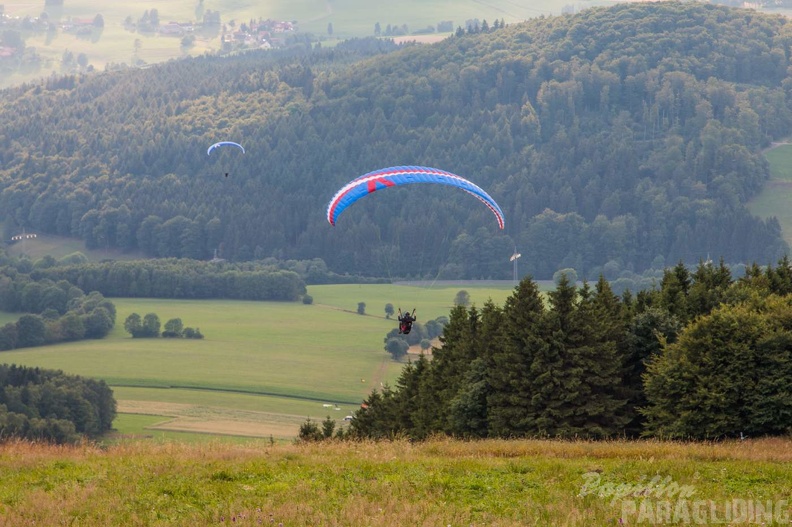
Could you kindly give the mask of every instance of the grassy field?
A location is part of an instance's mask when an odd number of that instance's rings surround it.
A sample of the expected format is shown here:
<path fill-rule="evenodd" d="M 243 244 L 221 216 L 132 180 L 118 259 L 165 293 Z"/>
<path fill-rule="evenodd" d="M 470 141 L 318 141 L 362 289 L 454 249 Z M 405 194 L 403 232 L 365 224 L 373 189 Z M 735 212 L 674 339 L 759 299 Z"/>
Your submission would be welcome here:
<path fill-rule="evenodd" d="M 761 192 L 748 203 L 748 207 L 751 213 L 763 218 L 776 217 L 781 225 L 783 238 L 792 247 L 792 210 L 789 206 L 792 196 L 792 144 L 784 144 L 767 151 L 766 156 L 770 164 L 771 180 L 767 182 Z"/>
<path fill-rule="evenodd" d="M 788 525 L 791 483 L 792 442 L 788 438 L 700 444 L 652 442 L 568 442 L 529 440 L 464 442 L 455 441 L 301 444 L 240 443 L 126 442 L 101 448 L 92 446 L 60 447 L 11 442 L 0 445 L 0 525 L 181 526 L 208 525 L 365 526 L 581 526 L 726 523 L 735 524 Z"/>
<path fill-rule="evenodd" d="M 117 249 L 87 249 L 84 242 L 80 239 L 37 233 L 36 238 L 14 243 L 6 247 L 7 254 L 18 257 L 26 254 L 33 261 L 48 255 L 57 259 L 76 252 L 82 252 L 90 261 L 100 261 L 104 259 L 127 260 L 143 258 L 141 253 L 125 253 Z"/>
<path fill-rule="evenodd" d="M 8 313 L 0 311 L 0 325 L 4 325 L 11 322 L 15 322 L 21 316 L 17 313 Z"/>
<path fill-rule="evenodd" d="M 560 14 L 562 8 L 569 3 L 564 0 L 543 0 L 528 3 L 511 0 L 401 0 L 397 2 L 382 0 L 296 0 L 289 2 L 274 0 L 212 0 L 185 2 L 181 0 L 116 0 L 99 4 L 88 0 L 67 0 L 62 7 L 48 7 L 46 11 L 50 19 L 63 23 L 72 18 L 93 18 L 100 13 L 106 24 L 101 31 L 83 37 L 59 29 L 56 33 L 24 34 L 26 47 L 34 49 L 43 59 L 40 69 L 0 78 L 0 88 L 61 72 L 61 59 L 67 50 L 76 56 L 83 52 L 91 65 L 100 70 L 110 63 L 132 63 L 133 55 L 150 64 L 190 55 L 194 56 L 220 51 L 220 31 L 206 32 L 197 31 L 195 45 L 187 50 L 181 49 L 181 38 L 133 31 L 123 27 L 128 16 L 137 21 L 148 10 L 157 9 L 161 23 L 200 21 L 205 11 L 220 11 L 222 23 L 227 25 L 230 31 L 241 23 L 261 18 L 297 22 L 298 31 L 311 34 L 328 44 L 354 37 L 373 36 L 375 23 L 380 22 L 383 31 L 388 24 L 399 26 L 407 25 L 411 33 L 450 19 L 456 28 L 469 19 L 486 19 L 491 23 L 497 18 L 511 24 L 541 15 Z M 12 17 L 39 17 L 45 9 L 42 2 L 15 2 L 4 2 L 5 14 Z M 605 3 L 586 1 L 580 7 Z M 332 36 L 328 32 L 329 23 L 333 28 Z"/>
<path fill-rule="evenodd" d="M 315 304 L 230 301 L 191 301 L 148 299 L 112 299 L 118 310 L 116 327 L 106 339 L 3 352 L 2 362 L 57 369 L 73 374 L 105 379 L 113 388 L 121 413 L 167 416 L 171 420 L 159 429 L 263 437 L 293 437 L 307 416 L 319 420 L 329 416 L 339 421 L 354 411 L 371 390 L 396 380 L 404 364 L 393 361 L 383 348 L 384 335 L 395 326 L 395 321 L 385 319 L 384 304 L 404 302 L 416 308 L 420 321 L 448 314 L 459 287 L 446 286 L 434 288 L 387 285 L 309 286 Z M 156 313 L 163 324 L 171 318 L 181 318 L 186 326 L 200 328 L 205 340 L 132 339 L 123 329 L 123 321 L 132 313 Z M 478 287 L 465 285 L 473 303 L 480 305 L 489 298 L 501 305 L 512 292 L 511 285 Z M 366 302 L 366 315 L 356 314 L 358 302 Z"/>

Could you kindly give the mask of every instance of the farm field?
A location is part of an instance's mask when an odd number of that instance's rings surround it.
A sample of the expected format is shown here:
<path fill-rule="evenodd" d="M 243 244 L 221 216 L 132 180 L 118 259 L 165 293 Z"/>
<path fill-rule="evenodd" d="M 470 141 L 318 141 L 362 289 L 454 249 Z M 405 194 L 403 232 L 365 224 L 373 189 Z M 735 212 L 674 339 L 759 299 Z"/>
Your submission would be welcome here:
<path fill-rule="evenodd" d="M 161 22 L 199 22 L 206 11 L 220 11 L 222 23 L 232 32 L 239 24 L 252 20 L 269 19 L 296 22 L 299 33 L 309 33 L 327 45 L 353 37 L 373 36 L 375 23 L 380 22 L 383 30 L 390 24 L 396 26 L 407 25 L 411 33 L 437 24 L 443 20 L 451 20 L 456 28 L 470 19 L 488 20 L 491 24 L 496 18 L 511 24 L 542 15 L 557 15 L 570 3 L 560 0 L 544 0 L 528 3 L 511 0 L 465 0 L 452 2 L 448 0 L 402 0 L 398 3 L 381 0 L 299 0 L 288 2 L 273 0 L 212 0 L 188 2 L 173 0 L 112 1 L 99 4 L 86 0 L 67 0 L 62 7 L 49 6 L 45 9 L 50 20 L 65 22 L 71 19 L 92 19 L 98 14 L 102 15 L 105 27 L 88 35 L 79 35 L 59 30 L 53 33 L 32 33 L 24 35 L 26 48 L 34 49 L 43 59 L 38 70 L 0 77 L 0 88 L 63 72 L 61 64 L 64 53 L 68 51 L 75 57 L 83 53 L 94 68 L 101 71 L 109 64 L 131 64 L 133 55 L 149 64 L 187 56 L 194 56 L 221 51 L 221 29 L 196 31 L 194 45 L 187 49 L 181 49 L 181 37 L 137 32 L 124 27 L 124 22 L 129 16 L 136 22 L 146 11 L 157 9 Z M 4 2 L 5 15 L 12 17 L 40 17 L 45 10 L 42 2 Z M 579 8 L 606 3 L 586 1 L 578 4 Z M 332 23 L 332 35 L 327 31 Z"/>
<path fill-rule="evenodd" d="M 789 521 L 792 440 L 778 438 L 712 443 L 679 443 L 652 441 L 604 441 L 598 442 L 519 440 L 396 442 L 303 443 L 153 442 L 129 441 L 103 447 L 88 445 L 69 447 L 9 442 L 0 445 L 0 525 L 90 525 L 95 527 L 126 525 L 277 525 L 394 526 L 417 525 L 578 526 L 684 524 L 788 525 Z"/>
<path fill-rule="evenodd" d="M 334 285 L 308 286 L 315 304 L 231 301 L 201 301 L 146 299 L 112 299 L 117 309 L 117 324 L 108 338 L 4 352 L 2 362 L 62 370 L 67 373 L 103 379 L 113 388 L 120 413 L 163 416 L 157 429 L 258 437 L 293 437 L 307 416 L 319 421 L 329 416 L 340 421 L 355 410 L 371 390 L 386 382 L 393 384 L 403 367 L 384 351 L 384 337 L 396 324 L 385 318 L 385 303 L 411 302 L 421 321 L 448 315 L 458 290 L 467 290 L 473 303 L 480 306 L 489 298 L 501 305 L 512 292 L 511 285 L 475 287 L 467 284 L 463 287 L 446 285 L 436 288 L 389 285 Z M 125 319 L 132 313 L 156 313 L 162 324 L 172 318 L 181 318 L 185 326 L 201 329 L 206 339 L 132 339 L 123 329 Z M 357 314 L 358 301 L 366 303 L 366 315 Z"/>
<path fill-rule="evenodd" d="M 788 206 L 792 198 L 792 144 L 782 144 L 767 151 L 766 157 L 770 165 L 771 179 L 764 186 L 761 192 L 748 203 L 748 207 L 751 213 L 763 218 L 776 217 L 781 225 L 783 239 L 792 247 L 792 209 Z"/>

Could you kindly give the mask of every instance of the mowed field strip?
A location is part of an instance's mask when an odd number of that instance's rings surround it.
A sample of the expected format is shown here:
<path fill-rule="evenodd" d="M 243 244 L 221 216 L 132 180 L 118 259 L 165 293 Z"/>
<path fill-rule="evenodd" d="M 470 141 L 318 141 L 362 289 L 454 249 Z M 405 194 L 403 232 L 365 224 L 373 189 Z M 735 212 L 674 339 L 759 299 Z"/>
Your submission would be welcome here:
<path fill-rule="evenodd" d="M 300 423 L 308 417 L 319 420 L 328 416 L 341 420 L 359 407 L 361 400 L 382 383 L 394 383 L 403 366 L 384 351 L 384 337 L 397 323 L 384 317 L 386 303 L 406 309 L 416 308 L 419 323 L 449 314 L 458 290 L 468 290 L 472 305 L 481 306 L 489 299 L 501 306 L 514 289 L 509 281 L 502 285 L 422 287 L 391 285 L 327 285 L 307 287 L 314 304 L 212 300 L 112 299 L 117 309 L 116 326 L 108 338 L 3 352 L 1 362 L 62 370 L 67 373 L 103 379 L 113 388 L 120 412 L 163 416 L 159 428 L 236 435 L 285 437 L 296 435 Z M 206 339 L 132 339 L 123 328 L 125 319 L 132 313 L 157 313 L 162 324 L 172 318 L 181 318 L 185 326 L 201 329 Z M 365 316 L 356 313 L 359 302 L 366 303 Z"/>

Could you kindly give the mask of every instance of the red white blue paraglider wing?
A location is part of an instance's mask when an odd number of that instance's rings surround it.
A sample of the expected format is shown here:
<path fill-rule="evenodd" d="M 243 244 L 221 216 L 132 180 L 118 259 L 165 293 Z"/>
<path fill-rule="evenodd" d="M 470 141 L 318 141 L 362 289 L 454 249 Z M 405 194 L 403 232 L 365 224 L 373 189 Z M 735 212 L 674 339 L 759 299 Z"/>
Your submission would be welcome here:
<path fill-rule="evenodd" d="M 224 146 L 233 146 L 239 148 L 244 155 L 245 152 L 244 147 L 237 143 L 229 141 L 222 141 L 214 144 L 209 147 L 207 151 L 207 155 L 210 155 L 213 150 L 219 147 Z"/>
<path fill-rule="evenodd" d="M 502 211 L 496 202 L 481 188 L 464 178 L 446 171 L 429 167 L 413 166 L 398 166 L 378 170 L 365 174 L 349 182 L 337 192 L 330 202 L 327 209 L 327 220 L 334 226 L 340 214 L 349 206 L 362 197 L 381 189 L 415 183 L 427 183 L 447 185 L 459 188 L 473 195 L 485 204 L 495 215 L 500 229 L 504 229 L 505 222 Z"/>

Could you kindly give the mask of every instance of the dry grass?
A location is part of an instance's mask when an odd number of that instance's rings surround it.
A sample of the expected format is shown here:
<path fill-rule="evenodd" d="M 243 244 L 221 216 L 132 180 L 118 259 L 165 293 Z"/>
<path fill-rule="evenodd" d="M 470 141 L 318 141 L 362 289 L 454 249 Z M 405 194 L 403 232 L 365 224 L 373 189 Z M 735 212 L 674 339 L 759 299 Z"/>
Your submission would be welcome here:
<path fill-rule="evenodd" d="M 717 443 L 539 441 L 535 440 L 466 442 L 439 439 L 418 444 L 404 441 L 312 444 L 201 444 L 129 442 L 106 448 L 90 445 L 63 447 L 14 442 L 0 446 L 0 526 L 41 525 L 129 526 L 134 525 L 356 525 L 379 526 L 427 525 L 550 526 L 618 525 L 620 506 L 597 495 L 580 495 L 585 474 L 595 472 L 612 484 L 632 484 L 658 475 L 695 488 L 696 499 L 786 499 L 792 488 L 792 439 L 767 439 Z"/>

